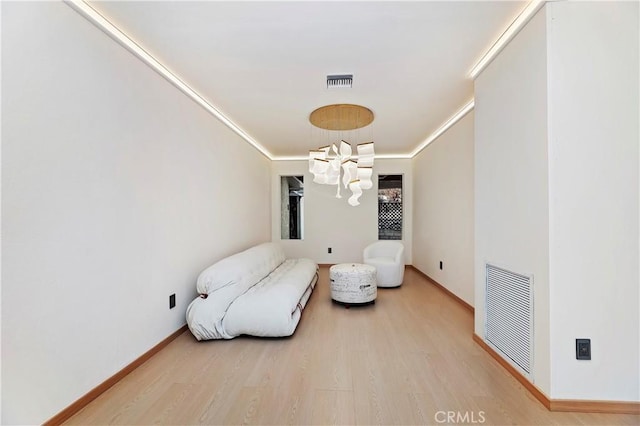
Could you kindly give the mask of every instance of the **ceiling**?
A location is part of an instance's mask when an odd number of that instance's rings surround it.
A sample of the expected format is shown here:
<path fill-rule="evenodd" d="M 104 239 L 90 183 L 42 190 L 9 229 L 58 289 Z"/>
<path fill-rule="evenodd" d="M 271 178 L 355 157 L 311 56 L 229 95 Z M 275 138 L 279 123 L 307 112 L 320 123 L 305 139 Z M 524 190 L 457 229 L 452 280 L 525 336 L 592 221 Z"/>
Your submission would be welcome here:
<path fill-rule="evenodd" d="M 325 144 L 329 137 L 343 137 L 353 144 L 374 140 L 378 156 L 409 155 L 452 116 L 473 99 L 473 80 L 469 75 L 470 70 L 525 7 L 527 2 L 494 1 L 356 2 L 329 1 L 245 2 L 186 2 L 178 1 L 138 2 L 118 1 L 114 2 L 90 2 L 91 6 L 149 53 L 264 148 L 272 158 L 306 156 L 309 150 Z M 359 104 L 373 111 L 375 118 L 372 124 L 349 134 L 332 135 L 309 124 L 309 114 L 318 107 L 336 103 Z M 327 74 L 353 74 L 353 88 L 326 88 Z"/>

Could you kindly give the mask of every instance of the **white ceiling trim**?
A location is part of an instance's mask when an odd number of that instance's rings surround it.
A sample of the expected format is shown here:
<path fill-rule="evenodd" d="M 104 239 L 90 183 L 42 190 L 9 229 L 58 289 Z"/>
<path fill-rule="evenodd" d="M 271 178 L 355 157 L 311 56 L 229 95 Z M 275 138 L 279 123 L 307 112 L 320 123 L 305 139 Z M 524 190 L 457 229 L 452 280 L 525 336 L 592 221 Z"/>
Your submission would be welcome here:
<path fill-rule="evenodd" d="M 217 109 L 214 105 L 185 83 L 178 75 L 171 71 L 146 51 L 137 43 L 84 1 L 82 0 L 65 0 L 65 3 L 118 42 L 180 90 L 188 96 L 254 147 L 269 159 L 273 161 L 273 156 L 268 150 L 236 124 Z"/>
<path fill-rule="evenodd" d="M 434 132 L 425 139 L 415 150 L 408 154 L 389 154 L 375 155 L 375 159 L 412 159 L 431 143 L 439 137 L 460 120 L 474 108 L 475 102 L 473 99 L 465 105 Z M 309 156 L 277 156 L 272 158 L 275 161 L 293 161 L 308 160 Z"/>
<path fill-rule="evenodd" d="M 124 47 L 197 103 L 268 158 L 273 161 L 291 161 L 308 160 L 308 156 L 274 156 L 265 147 L 217 109 L 214 105 L 188 85 L 175 73 L 170 70 L 145 50 L 136 42 L 83 0 L 64 0 L 65 3 Z M 546 0 L 532 0 L 523 10 L 469 72 L 473 79 L 483 70 L 544 4 Z M 409 154 L 395 154 L 375 155 L 379 159 L 410 159 L 414 157 L 456 123 L 475 107 L 473 98 Z"/>
<path fill-rule="evenodd" d="M 413 155 L 409 154 L 376 154 L 374 159 L 411 159 Z M 309 160 L 309 156 L 276 156 L 271 159 L 274 161 L 304 161 Z M 359 156 L 355 155 L 350 158 L 357 159 Z"/>
<path fill-rule="evenodd" d="M 469 112 L 474 108 L 474 99 L 473 99 L 464 106 L 450 118 L 424 141 L 410 154 L 409 158 L 413 158 L 418 154 L 431 143 L 444 133 L 461 119 Z"/>
<path fill-rule="evenodd" d="M 470 78 L 475 79 L 498 54 L 518 33 L 529 21 L 535 14 L 546 2 L 546 0 L 531 0 L 516 18 L 474 66 L 469 73 Z"/>

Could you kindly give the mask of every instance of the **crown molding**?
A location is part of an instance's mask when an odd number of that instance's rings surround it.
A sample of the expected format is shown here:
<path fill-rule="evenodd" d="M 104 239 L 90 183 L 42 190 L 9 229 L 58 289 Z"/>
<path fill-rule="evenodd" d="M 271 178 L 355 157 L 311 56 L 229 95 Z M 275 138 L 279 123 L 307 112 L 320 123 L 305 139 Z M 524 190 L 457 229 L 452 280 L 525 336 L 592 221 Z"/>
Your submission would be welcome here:
<path fill-rule="evenodd" d="M 181 78 L 149 53 L 135 41 L 112 23 L 84 0 L 63 0 L 66 4 L 129 51 L 189 97 L 270 160 L 275 161 L 291 161 L 308 160 L 308 156 L 275 156 L 247 132 L 225 115 L 212 103 L 190 86 Z M 494 58 L 544 4 L 545 0 L 534 0 L 529 3 L 485 54 L 470 71 L 470 77 L 475 78 Z M 390 154 L 376 155 L 375 159 L 409 159 L 413 158 L 456 123 L 474 108 L 474 100 L 472 99 L 428 137 L 409 154 Z"/>
<path fill-rule="evenodd" d="M 534 0 L 529 2 L 521 12 L 496 41 L 492 45 L 482 57 L 478 60 L 469 73 L 470 78 L 475 79 L 502 50 L 519 32 L 546 2 L 545 0 Z"/>
<path fill-rule="evenodd" d="M 268 159 L 273 160 L 273 157 L 269 151 L 240 127 L 227 117 L 215 106 L 187 84 L 180 77 L 165 66 L 131 38 L 83 0 L 64 0 L 65 3 L 78 13 L 132 53 L 138 58 L 176 87 L 242 138 L 253 146 Z"/>
<path fill-rule="evenodd" d="M 410 158 L 414 157 L 418 154 L 431 143 L 444 133 L 451 127 L 459 121 L 469 112 L 474 109 L 475 103 L 474 99 L 466 104 L 457 112 L 452 116 L 442 125 L 426 139 L 411 153 Z"/>

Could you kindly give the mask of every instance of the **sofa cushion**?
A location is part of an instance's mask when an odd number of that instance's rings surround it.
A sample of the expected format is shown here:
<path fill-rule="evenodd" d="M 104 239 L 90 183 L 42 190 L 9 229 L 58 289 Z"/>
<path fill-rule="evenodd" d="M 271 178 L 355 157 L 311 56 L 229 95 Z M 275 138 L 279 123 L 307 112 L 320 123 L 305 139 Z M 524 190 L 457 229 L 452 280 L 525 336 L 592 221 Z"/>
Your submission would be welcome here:
<path fill-rule="evenodd" d="M 314 278 L 317 271 L 317 265 L 311 259 L 288 259 L 265 278 L 232 303 L 227 310 L 224 321 L 225 333 L 232 336 L 244 334 L 256 336 L 290 336 L 294 331 L 300 318 L 300 312 L 306 303 L 303 297 L 310 287 L 316 284 Z"/>
<path fill-rule="evenodd" d="M 279 266 L 285 259 L 284 249 L 278 244 L 272 242 L 268 242 L 250 248 L 242 252 L 230 256 L 221 260 L 203 271 L 199 276 L 197 280 L 197 291 L 201 294 L 209 294 L 223 287 L 234 285 L 238 285 L 243 288 L 247 287 L 258 282 Z"/>

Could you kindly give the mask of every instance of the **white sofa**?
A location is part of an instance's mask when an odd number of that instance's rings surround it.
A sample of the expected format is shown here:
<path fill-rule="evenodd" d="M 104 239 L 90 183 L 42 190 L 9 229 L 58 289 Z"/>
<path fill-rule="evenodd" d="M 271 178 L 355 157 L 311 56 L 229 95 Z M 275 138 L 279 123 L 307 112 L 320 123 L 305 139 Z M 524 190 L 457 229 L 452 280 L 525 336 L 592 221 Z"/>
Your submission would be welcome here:
<path fill-rule="evenodd" d="M 377 287 L 398 287 L 403 283 L 404 271 L 404 245 L 398 241 L 382 240 L 373 243 L 364 248 L 363 255 L 363 263 L 370 265 L 375 266 L 377 271 Z"/>
<path fill-rule="evenodd" d="M 318 279 L 318 268 L 316 263 L 309 259 L 286 259 L 282 247 L 275 243 L 264 243 L 223 259 L 203 271 L 199 276 L 197 282 L 197 290 L 200 295 L 188 306 L 186 316 L 189 329 L 198 340 L 219 339 L 230 339 L 240 335 L 249 335 L 267 337 L 280 337 L 293 335 L 302 313 Z"/>

